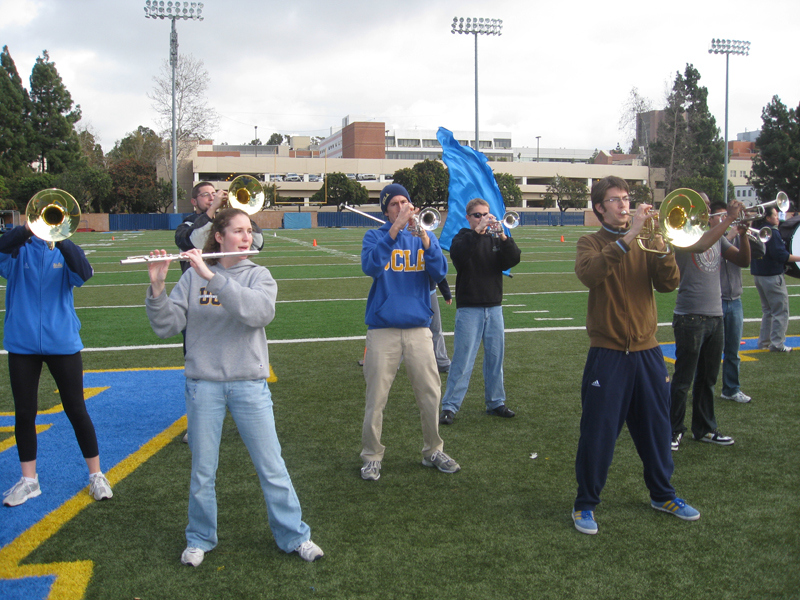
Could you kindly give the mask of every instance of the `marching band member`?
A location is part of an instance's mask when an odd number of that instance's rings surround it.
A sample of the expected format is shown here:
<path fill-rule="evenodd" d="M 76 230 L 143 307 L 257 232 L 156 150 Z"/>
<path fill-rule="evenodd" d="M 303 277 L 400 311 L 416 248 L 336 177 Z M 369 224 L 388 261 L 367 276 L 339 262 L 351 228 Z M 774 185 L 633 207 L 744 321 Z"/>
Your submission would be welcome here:
<path fill-rule="evenodd" d="M 576 462 L 577 494 L 571 515 L 576 529 L 584 534 L 597 534 L 598 528 L 594 516 L 613 456 L 616 441 L 626 423 L 644 467 L 644 478 L 654 509 L 671 513 L 684 520 L 698 520 L 701 514 L 676 495 L 670 480 L 674 468 L 670 445 L 670 411 L 669 378 L 660 347 L 656 339 L 657 315 L 653 289 L 662 293 L 673 292 L 680 280 L 674 255 L 662 256 L 645 252 L 637 245 L 636 239 L 648 217 L 649 205 L 641 204 L 631 216 L 628 184 L 623 179 L 611 176 L 596 182 L 591 189 L 592 208 L 602 225 L 598 232 L 581 237 L 578 242 L 575 271 L 580 281 L 589 288 L 586 327 L 590 343 L 581 389 L 582 413 Z M 658 249 L 663 248 L 659 237 Z"/>
<path fill-rule="evenodd" d="M 51 251 L 46 242 L 34 236 L 27 222 L 0 237 L 0 275 L 7 280 L 4 347 L 8 352 L 10 384 L 15 406 L 15 434 L 22 474 L 22 478 L 4 494 L 3 505 L 17 506 L 41 494 L 36 462 L 37 454 L 36 416 L 38 411 L 38 387 L 43 363 L 47 365 L 58 388 L 65 413 L 69 419 L 90 473 L 90 495 L 96 500 L 110 499 L 113 495 L 109 482 L 101 471 L 96 431 L 85 405 L 83 385 L 82 342 L 79 335 L 80 323 L 75 311 L 72 288 L 79 287 L 93 275 L 93 270 L 81 249 L 68 239 L 57 242 Z"/>
<path fill-rule="evenodd" d="M 441 394 L 441 385 L 429 326 L 433 312 L 431 308 L 430 280 L 439 281 L 447 274 L 447 262 L 435 236 L 423 229 L 417 237 L 408 232 L 406 225 L 411 223 L 416 212 L 404 187 L 398 184 L 389 184 L 380 193 L 380 206 L 388 221 L 378 229 L 368 231 L 363 238 L 361 258 L 363 272 L 373 278 L 367 302 L 365 321 L 368 326 L 364 371 L 366 386 L 366 404 L 362 430 L 361 477 L 365 480 L 379 480 L 385 448 L 381 443 L 383 411 L 401 359 L 405 361 L 420 413 L 423 435 L 422 464 L 445 473 L 456 473 L 461 467 L 443 451 L 443 443 L 438 430 L 438 411 Z"/>
<path fill-rule="evenodd" d="M 274 319 L 277 286 L 269 271 L 241 256 L 226 256 L 205 262 L 199 249 L 187 251 L 192 268 L 185 273 L 167 298 L 165 284 L 169 261 L 148 263 L 151 284 L 146 297 L 147 313 L 155 333 L 165 339 L 185 330 L 185 392 L 192 463 L 186 547 L 181 557 L 181 563 L 197 567 L 218 542 L 215 482 L 222 426 L 227 409 L 231 412 L 258 474 L 268 511 L 270 528 L 277 544 L 285 553 L 296 552 L 306 561 L 313 561 L 323 556 L 322 550 L 310 540 L 310 527 L 301 520 L 301 508 L 283 459 L 275 428 L 271 394 L 266 381 L 269 369 L 268 347 L 264 327 Z M 249 216 L 239 209 L 225 209 L 215 217 L 204 249 L 206 253 L 249 250 L 254 239 Z M 152 255 L 167 255 L 162 249 Z"/>

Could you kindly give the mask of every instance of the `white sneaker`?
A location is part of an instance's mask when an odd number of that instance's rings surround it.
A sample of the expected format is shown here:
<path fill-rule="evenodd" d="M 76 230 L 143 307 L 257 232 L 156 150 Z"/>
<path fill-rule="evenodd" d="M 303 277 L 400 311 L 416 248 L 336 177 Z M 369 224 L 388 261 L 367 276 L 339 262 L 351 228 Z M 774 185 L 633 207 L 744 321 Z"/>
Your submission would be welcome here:
<path fill-rule="evenodd" d="M 104 474 L 98 473 L 99 474 L 90 475 L 90 486 L 89 493 L 95 500 L 99 501 L 112 498 L 113 497 L 113 493 L 111 489 L 110 484 Z"/>
<path fill-rule="evenodd" d="M 362 466 L 361 471 L 361 475 L 362 479 L 375 481 L 380 478 L 381 461 L 368 461 Z"/>
<path fill-rule="evenodd" d="M 183 552 L 180 560 L 182 564 L 189 566 L 198 567 L 203 561 L 205 552 L 199 548 L 191 547 L 187 547 Z"/>
<path fill-rule="evenodd" d="M 723 399 L 730 400 L 740 403 L 748 403 L 751 401 L 751 397 L 748 396 L 741 391 L 738 391 L 737 393 L 731 396 L 728 396 L 724 394 L 720 394 Z"/>
<path fill-rule="evenodd" d="M 436 451 L 428 458 L 423 457 L 422 461 L 422 465 L 428 467 L 435 467 L 440 471 L 444 473 L 453 473 L 458 472 L 461 468 L 458 463 L 442 451 Z"/>
<path fill-rule="evenodd" d="M 302 559 L 308 562 L 314 562 L 325 555 L 319 546 L 309 539 L 309 540 L 303 543 L 295 549 Z"/>
<path fill-rule="evenodd" d="M 41 495 L 41 491 L 38 480 L 38 474 L 36 474 L 34 483 L 29 482 L 23 477 L 10 489 L 3 494 L 3 505 L 11 507 L 25 503 L 28 499 Z"/>

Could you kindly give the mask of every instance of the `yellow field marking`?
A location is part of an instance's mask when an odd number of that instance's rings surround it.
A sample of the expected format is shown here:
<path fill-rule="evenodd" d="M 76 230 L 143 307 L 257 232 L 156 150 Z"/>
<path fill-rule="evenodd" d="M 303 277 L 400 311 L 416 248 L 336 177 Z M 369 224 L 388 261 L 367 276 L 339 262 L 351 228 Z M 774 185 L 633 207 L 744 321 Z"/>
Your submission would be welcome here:
<path fill-rule="evenodd" d="M 84 388 L 84 398 L 87 400 L 110 388 L 107 385 L 106 387 Z M 48 409 L 38 411 L 37 415 L 48 415 L 63 412 L 63 405 L 59 403 Z M 0 416 L 15 416 L 15 412 L 0 412 Z M 54 393 L 58 393 L 57 389 Z"/>
<path fill-rule="evenodd" d="M 78 600 L 84 597 L 93 569 L 92 560 L 34 565 L 19 565 L 30 553 L 59 531 L 61 527 L 94 501 L 89 495 L 87 487 L 46 516 L 0 550 L 0 579 L 16 579 L 26 577 L 39 577 L 52 575 L 56 577 L 48 597 L 49 600 Z M 112 487 L 124 479 L 186 429 L 188 420 L 183 416 L 162 432 L 143 445 L 138 451 L 123 460 L 106 474 Z"/>
<path fill-rule="evenodd" d="M 5 451 L 16 445 L 16 440 L 14 434 L 12 436 L 4 440 L 0 441 L 0 453 Z M 37 435 L 42 432 L 50 428 L 53 424 L 43 424 L 41 425 L 36 425 L 35 427 Z M 14 433 L 14 426 L 5 426 L 0 428 L 0 432 L 5 433 Z"/>
<path fill-rule="evenodd" d="M 739 355 L 741 362 L 756 362 L 759 360 L 757 358 L 750 356 L 752 354 L 769 352 L 768 349 L 754 349 L 752 350 L 740 350 Z M 664 359 L 666 363 L 675 364 L 675 359 L 665 356 Z"/>

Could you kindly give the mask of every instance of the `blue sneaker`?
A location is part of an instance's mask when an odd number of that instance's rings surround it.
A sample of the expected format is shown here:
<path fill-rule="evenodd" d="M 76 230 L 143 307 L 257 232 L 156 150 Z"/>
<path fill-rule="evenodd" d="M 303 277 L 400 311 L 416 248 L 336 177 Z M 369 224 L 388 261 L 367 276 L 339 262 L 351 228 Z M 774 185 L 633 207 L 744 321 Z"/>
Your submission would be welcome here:
<path fill-rule="evenodd" d="M 651 505 L 653 509 L 673 514 L 682 520 L 693 521 L 700 519 L 700 513 L 695 509 L 680 498 L 676 498 L 673 500 L 662 503 L 651 501 Z"/>
<path fill-rule="evenodd" d="M 593 511 L 588 510 L 580 511 L 575 510 L 572 514 L 572 518 L 576 529 L 582 533 L 592 535 L 597 534 L 598 530 L 598 527 L 593 515 Z"/>

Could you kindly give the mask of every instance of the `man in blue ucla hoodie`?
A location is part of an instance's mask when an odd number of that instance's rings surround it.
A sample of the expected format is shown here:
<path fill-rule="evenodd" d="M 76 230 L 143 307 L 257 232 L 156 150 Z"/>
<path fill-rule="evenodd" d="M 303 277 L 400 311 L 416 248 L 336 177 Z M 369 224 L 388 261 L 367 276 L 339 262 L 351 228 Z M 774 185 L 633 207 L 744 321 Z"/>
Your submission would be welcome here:
<path fill-rule="evenodd" d="M 365 321 L 368 326 L 364 372 L 366 383 L 366 405 L 362 433 L 362 479 L 378 480 L 385 448 L 381 443 L 382 419 L 389 392 L 400 363 L 404 358 L 420 412 L 423 435 L 422 464 L 447 473 L 456 473 L 461 467 L 443 452 L 443 443 L 438 431 L 438 411 L 441 394 L 441 385 L 429 327 L 432 315 L 429 280 L 439 281 L 447 274 L 447 262 L 435 236 L 423 230 L 416 234 L 408 231 L 407 225 L 413 225 L 416 212 L 404 187 L 398 184 L 385 186 L 380 195 L 380 207 L 388 220 L 380 229 L 368 231 L 363 240 L 361 259 L 363 272 L 374 279 L 368 298 Z"/>

